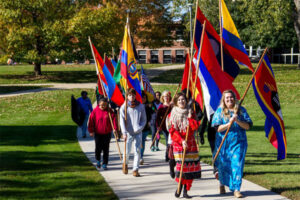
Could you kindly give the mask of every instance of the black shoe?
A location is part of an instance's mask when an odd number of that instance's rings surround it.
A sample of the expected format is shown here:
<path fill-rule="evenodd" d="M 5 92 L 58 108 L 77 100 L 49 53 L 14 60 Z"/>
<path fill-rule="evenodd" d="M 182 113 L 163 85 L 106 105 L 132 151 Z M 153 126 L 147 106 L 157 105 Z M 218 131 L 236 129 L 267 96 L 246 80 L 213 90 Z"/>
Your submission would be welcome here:
<path fill-rule="evenodd" d="M 177 193 L 177 188 L 175 192 L 175 197 L 178 198 L 179 198 L 180 195 L 182 190 L 182 183 L 180 186 L 179 193 Z"/>
<path fill-rule="evenodd" d="M 187 190 L 186 185 L 184 186 L 183 197 L 188 199 L 193 198 L 187 194 Z"/>
<path fill-rule="evenodd" d="M 170 174 L 171 178 L 174 179 L 175 177 L 175 173 L 174 169 L 176 162 L 175 164 L 175 160 L 171 159 L 172 160 L 169 160 Z"/>
<path fill-rule="evenodd" d="M 83 136 L 82 137 L 82 138 L 86 138 L 86 135 L 85 135 Z"/>

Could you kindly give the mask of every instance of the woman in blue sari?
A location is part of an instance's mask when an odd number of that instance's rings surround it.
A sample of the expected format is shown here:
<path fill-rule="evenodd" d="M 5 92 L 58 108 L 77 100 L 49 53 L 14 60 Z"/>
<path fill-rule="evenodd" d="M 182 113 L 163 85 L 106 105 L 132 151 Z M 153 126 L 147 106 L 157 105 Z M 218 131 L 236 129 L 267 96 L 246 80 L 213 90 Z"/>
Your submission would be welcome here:
<path fill-rule="evenodd" d="M 243 171 L 245 161 L 245 157 L 247 149 L 247 141 L 246 130 L 249 130 L 252 125 L 252 122 L 245 108 L 244 107 L 240 107 L 238 112 L 238 105 L 236 97 L 234 92 L 230 90 L 223 91 L 223 93 L 220 105 L 216 111 L 213 117 L 212 122 L 212 127 L 215 127 L 217 131 L 215 145 L 215 154 L 218 149 L 227 129 L 228 129 L 230 122 L 233 121 L 233 123 L 231 127 L 223 145 L 221 148 L 219 155 L 215 162 L 216 166 L 217 166 L 219 175 L 218 176 L 220 183 L 220 194 L 225 194 L 225 189 L 224 185 L 228 186 L 231 191 L 234 191 L 234 196 L 238 198 L 244 197 L 240 192 L 240 188 L 242 183 Z"/>

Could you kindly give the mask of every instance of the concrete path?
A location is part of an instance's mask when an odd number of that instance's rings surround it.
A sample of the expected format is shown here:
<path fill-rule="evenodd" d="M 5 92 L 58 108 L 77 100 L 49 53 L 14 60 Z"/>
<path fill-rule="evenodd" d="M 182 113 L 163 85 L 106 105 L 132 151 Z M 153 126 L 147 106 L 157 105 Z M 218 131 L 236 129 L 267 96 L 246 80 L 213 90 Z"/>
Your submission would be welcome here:
<path fill-rule="evenodd" d="M 141 177 L 132 177 L 132 156 L 129 165 L 129 172 L 126 176 L 122 172 L 122 165 L 117 150 L 115 139 L 112 138 L 110 146 L 110 152 L 108 170 L 99 169 L 99 173 L 104 177 L 106 181 L 120 199 L 143 200 L 156 200 L 175 199 L 174 194 L 178 184 L 170 177 L 168 163 L 164 162 L 164 156 L 165 146 L 161 144 L 159 146 L 162 151 L 154 152 L 149 151 L 151 142 L 149 138 L 146 142 L 146 146 L 144 158 L 145 162 L 139 170 Z M 193 199 L 210 200 L 216 199 L 220 200 L 235 199 L 232 192 L 229 192 L 224 195 L 219 195 L 219 183 L 214 177 L 212 171 L 212 167 L 206 164 L 202 163 L 202 179 L 196 180 L 194 182 L 189 195 L 193 196 Z M 241 191 L 247 200 L 279 200 L 288 199 L 262 187 L 243 179 Z M 82 150 L 93 164 L 96 168 L 96 161 L 94 155 L 95 146 L 93 138 L 90 137 L 83 139 L 79 136 L 79 131 L 77 131 L 78 136 L 78 140 Z M 119 142 L 122 153 L 124 150 L 124 142 Z M 230 191 L 227 187 L 225 191 Z"/>
<path fill-rule="evenodd" d="M 16 96 L 27 94 L 29 94 L 39 92 L 52 90 L 71 89 L 78 88 L 85 89 L 89 89 L 89 88 L 93 89 L 96 87 L 96 83 L 44 83 L 40 84 L 0 84 L 0 86 L 50 86 L 37 89 L 19 91 L 10 93 L 2 94 L 0 94 L 0 98 Z M 184 68 L 184 65 L 169 65 L 171 66 L 160 67 L 148 69 L 145 70 L 146 75 L 147 75 L 149 80 L 168 70 Z M 173 85 L 175 84 L 155 83 L 150 83 L 153 85 Z"/>

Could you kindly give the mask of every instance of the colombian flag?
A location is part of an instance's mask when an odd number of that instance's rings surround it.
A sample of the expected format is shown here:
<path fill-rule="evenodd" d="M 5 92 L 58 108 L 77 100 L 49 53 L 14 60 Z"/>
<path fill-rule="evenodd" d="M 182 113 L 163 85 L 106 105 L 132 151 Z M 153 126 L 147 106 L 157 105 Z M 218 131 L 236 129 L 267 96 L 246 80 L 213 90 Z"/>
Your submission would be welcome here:
<path fill-rule="evenodd" d="M 252 72 L 254 71 L 251 63 L 250 60 L 241 40 L 238 32 L 231 17 L 224 0 L 220 0 L 221 2 L 221 13 L 222 35 L 226 43 L 225 45 L 228 50 L 232 52 L 231 56 L 232 55 L 233 55 L 235 60 L 239 61 L 242 64 L 248 67 Z"/>
<path fill-rule="evenodd" d="M 129 88 L 134 88 L 136 91 L 136 99 L 140 102 L 142 102 L 142 96 L 138 72 L 136 66 L 136 62 L 133 45 L 129 35 L 129 31 L 128 24 L 126 24 L 121 53 L 121 74 L 127 81 L 127 82 Z"/>
<path fill-rule="evenodd" d="M 257 100 L 259 104 L 266 116 L 265 127 L 266 136 L 272 145 L 276 148 L 278 152 L 277 159 L 281 160 L 286 158 L 287 150 L 287 144 L 284 123 L 282 114 L 279 100 L 277 87 L 276 85 L 274 73 L 271 66 L 267 55 L 265 55 L 262 63 L 259 67 L 252 82 L 253 89 Z"/>

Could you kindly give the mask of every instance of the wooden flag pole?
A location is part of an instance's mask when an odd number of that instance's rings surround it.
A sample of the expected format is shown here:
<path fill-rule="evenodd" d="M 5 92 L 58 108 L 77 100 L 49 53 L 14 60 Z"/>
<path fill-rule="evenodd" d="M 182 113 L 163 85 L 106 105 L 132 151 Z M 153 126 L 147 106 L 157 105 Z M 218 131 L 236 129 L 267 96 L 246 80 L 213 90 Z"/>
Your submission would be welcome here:
<path fill-rule="evenodd" d="M 96 68 L 98 69 L 99 73 L 98 72 L 98 77 L 101 87 L 103 93 L 106 98 L 106 94 L 101 80 L 99 68 L 98 68 L 94 53 L 92 46 L 91 40 L 90 37 L 88 39 L 89 41 L 93 56 L 93 57 L 95 61 Z M 109 119 L 110 119 L 110 123 L 112 127 L 114 135 L 115 135 L 116 143 L 118 150 L 119 155 L 122 162 L 122 158 L 119 145 L 116 137 L 115 131 L 112 120 L 111 116 L 110 111 L 108 111 Z"/>
<path fill-rule="evenodd" d="M 125 110 L 124 108 L 125 116 L 125 126 L 127 126 L 127 110 L 128 102 L 127 98 L 128 94 L 127 95 L 128 89 L 128 84 L 127 79 L 128 79 L 126 76 L 125 82 Z M 127 155 L 126 156 L 127 136 L 125 140 L 124 138 L 124 156 L 122 169 L 124 174 L 127 174 L 128 173 L 127 166 L 126 161 L 127 163 L 126 159 Z M 127 20 L 126 22 L 127 30 L 128 32 L 129 20 L 129 12 L 127 12 Z M 126 75 L 127 77 L 128 75 L 128 70 L 126 65 Z"/>
<path fill-rule="evenodd" d="M 117 147 L 120 159 L 122 162 L 122 155 L 120 149 L 119 142 L 118 144 L 118 139 L 117 137 L 115 128 L 114 128 L 112 119 L 110 111 L 108 111 L 110 121 L 113 131 L 113 133 L 115 137 Z M 100 81 L 100 83 L 104 96 L 108 98 L 108 101 L 110 101 L 110 100 L 107 94 L 105 92 L 104 94 L 104 89 L 103 84 L 101 80 L 102 79 L 98 80 Z M 106 57 L 104 54 L 104 64 L 105 62 Z M 109 108 L 111 108 L 110 105 L 109 103 Z M 100 76 L 98 77 L 100 78 Z"/>
<path fill-rule="evenodd" d="M 192 95 L 193 101 L 195 98 L 196 82 L 198 76 L 199 70 L 199 65 L 201 57 L 201 53 L 203 44 L 204 32 L 205 34 L 206 20 L 203 25 L 203 29 L 202 30 L 200 46 L 199 51 L 199 57 L 197 63 L 197 69 L 196 71 L 194 84 L 193 91 L 193 97 Z M 180 192 L 181 181 L 182 179 L 183 169 L 185 158 L 186 152 L 186 148 L 185 146 L 182 158 L 182 160 L 179 179 L 178 185 L 177 192 L 178 195 Z M 187 143 L 189 132 L 189 126 L 187 126 L 187 130 L 185 140 L 186 144 Z"/>
<path fill-rule="evenodd" d="M 170 105 L 167 109 L 162 121 L 161 122 L 159 128 L 157 130 L 151 145 L 150 148 L 151 149 L 154 144 L 158 134 L 161 129 L 163 125 L 163 123 L 165 120 L 171 107 Z M 179 89 L 181 84 L 181 82 L 180 82 L 173 96 L 172 100 L 173 100 Z M 167 142 L 167 137 L 166 140 Z"/>
<path fill-rule="evenodd" d="M 222 16 L 221 9 L 222 9 L 221 6 L 222 6 L 221 4 L 221 0 L 219 0 L 219 13 L 220 29 L 220 43 L 221 59 L 221 67 L 223 72 L 224 70 L 224 64 L 223 59 L 224 61 L 223 56 L 223 40 L 222 36 L 223 34 L 222 23 L 221 14 Z"/>
<path fill-rule="evenodd" d="M 251 85 L 252 81 L 254 78 L 254 77 L 260 66 L 266 53 L 268 48 L 266 48 L 263 53 L 257 66 L 251 78 L 243 95 L 238 106 L 237 113 L 239 109 L 244 100 L 245 97 Z M 214 164 L 218 156 L 222 146 L 226 138 L 231 127 L 233 123 L 233 122 L 232 120 L 229 124 L 229 126 L 226 131 L 223 139 L 222 140 L 222 141 L 217 151 L 215 157 L 214 155 L 213 164 Z M 236 112 L 235 114 L 237 114 Z"/>
<path fill-rule="evenodd" d="M 201 37 L 199 52 L 199 57 L 197 61 L 197 65 L 196 68 L 198 69 L 196 69 L 194 85 L 192 89 L 193 89 L 193 94 L 192 99 L 195 100 L 195 96 L 196 86 L 199 70 L 199 66 L 201 57 L 202 48 L 203 44 L 203 40 L 206 26 L 206 21 L 204 21 L 202 32 Z"/>
<path fill-rule="evenodd" d="M 190 40 L 192 40 L 191 44 L 190 59 L 189 66 L 189 70 L 187 90 L 186 97 L 189 98 L 189 90 L 190 82 L 191 72 L 191 68 L 193 57 L 193 43 L 195 39 L 196 22 L 197 17 L 198 1 L 199 0 L 196 0 L 195 16 L 194 19 L 194 26 L 193 39 L 193 41 L 191 37 Z"/>

